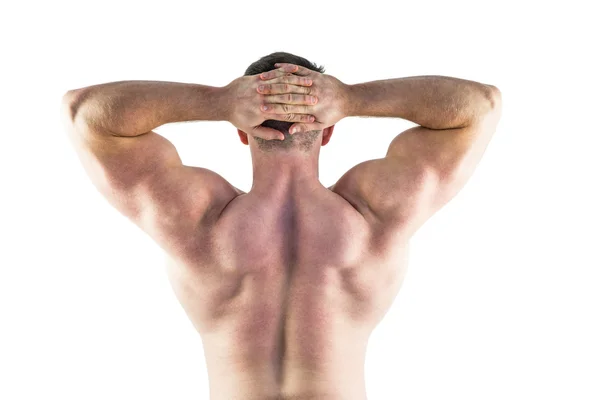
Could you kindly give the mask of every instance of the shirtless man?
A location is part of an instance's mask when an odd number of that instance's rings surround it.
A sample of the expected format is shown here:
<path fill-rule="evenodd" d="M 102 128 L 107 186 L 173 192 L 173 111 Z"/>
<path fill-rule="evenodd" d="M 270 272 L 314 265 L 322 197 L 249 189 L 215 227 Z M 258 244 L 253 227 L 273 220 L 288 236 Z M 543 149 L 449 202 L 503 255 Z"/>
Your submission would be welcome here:
<path fill-rule="evenodd" d="M 288 53 L 273 53 L 252 64 L 243 76 L 222 87 L 168 82 L 126 81 L 97 85 L 67 92 L 64 97 L 65 126 L 90 180 L 117 210 L 146 232 L 169 256 L 168 275 L 175 293 L 203 340 L 212 400 L 320 399 L 327 400 L 365 400 L 364 363 L 369 336 L 391 305 L 401 285 L 407 266 L 409 239 L 424 222 L 459 192 L 480 160 L 492 136 L 501 113 L 501 94 L 496 87 L 471 81 L 439 76 L 410 77 L 347 85 L 305 59 Z M 167 123 L 198 120 L 229 121 L 236 127 L 241 142 L 250 147 L 254 180 L 248 194 L 232 185 L 215 172 L 203 168 L 183 165 L 173 144 L 151 130 Z M 407 119 L 419 125 L 394 137 L 384 158 L 365 161 L 348 170 L 332 187 L 325 188 L 318 179 L 319 148 L 329 142 L 336 122 L 348 116 L 394 117 Z M 376 133 L 368 132 L 370 139 L 376 140 Z"/>

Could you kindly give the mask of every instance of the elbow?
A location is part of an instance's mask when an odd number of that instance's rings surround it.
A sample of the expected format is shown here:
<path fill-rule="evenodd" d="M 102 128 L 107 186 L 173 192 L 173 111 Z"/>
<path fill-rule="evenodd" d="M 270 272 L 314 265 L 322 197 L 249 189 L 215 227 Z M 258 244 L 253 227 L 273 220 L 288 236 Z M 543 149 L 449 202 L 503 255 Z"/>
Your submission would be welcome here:
<path fill-rule="evenodd" d="M 76 95 L 75 91 L 71 90 L 65 93 L 62 98 L 61 104 L 61 108 L 63 116 L 68 122 L 73 122 L 77 111 L 76 103 L 75 99 Z"/>
<path fill-rule="evenodd" d="M 498 121 L 502 113 L 502 96 L 500 91 L 496 86 L 483 84 L 482 93 L 473 110 L 468 123 L 463 126 L 478 124 L 491 121 Z"/>
<path fill-rule="evenodd" d="M 486 89 L 485 93 L 486 103 L 491 111 L 501 109 L 502 103 L 502 95 L 500 90 L 496 86 L 490 85 L 485 85 Z"/>
<path fill-rule="evenodd" d="M 73 124 L 79 119 L 81 118 L 82 105 L 89 96 L 89 92 L 80 89 L 70 90 L 65 93 L 62 98 L 62 105 L 63 115 L 65 119 L 69 122 Z"/>
<path fill-rule="evenodd" d="M 74 126 L 76 122 L 76 117 L 78 113 L 78 107 L 76 99 L 77 94 L 73 91 L 68 91 L 63 95 L 61 103 L 61 116 L 62 122 L 67 132 L 70 132 Z"/>
<path fill-rule="evenodd" d="M 499 89 L 492 85 L 486 85 L 485 98 L 486 99 L 483 103 L 485 104 L 478 118 L 476 118 L 478 123 L 482 123 L 486 125 L 493 126 L 497 125 L 501 117 L 502 113 L 502 95 Z"/>
<path fill-rule="evenodd" d="M 493 116 L 499 118 L 502 108 L 502 96 L 500 91 L 496 86 L 484 84 L 478 84 L 477 89 L 473 91 L 471 100 L 470 101 L 470 107 L 465 115 L 465 119 L 461 125 L 457 125 L 456 128 L 461 128 L 479 123 L 488 120 Z"/>
<path fill-rule="evenodd" d="M 502 96 L 500 90 L 496 87 L 492 85 L 484 85 L 483 92 L 483 98 L 479 102 L 480 105 L 475 113 L 474 112 L 472 123 L 478 123 L 482 121 L 489 121 L 490 119 L 499 120 L 502 110 Z"/>
<path fill-rule="evenodd" d="M 61 110 L 63 111 L 63 115 L 68 118 L 71 119 L 71 115 L 73 114 L 73 109 L 72 105 L 73 101 L 73 93 L 70 89 L 68 92 L 63 95 L 62 100 L 60 103 L 61 105 Z"/>

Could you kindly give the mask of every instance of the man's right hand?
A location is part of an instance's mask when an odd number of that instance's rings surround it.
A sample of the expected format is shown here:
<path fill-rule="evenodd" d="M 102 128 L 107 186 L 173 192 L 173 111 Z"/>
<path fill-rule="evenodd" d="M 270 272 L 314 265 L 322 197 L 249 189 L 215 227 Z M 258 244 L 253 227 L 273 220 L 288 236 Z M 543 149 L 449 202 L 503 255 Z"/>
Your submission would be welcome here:
<path fill-rule="evenodd" d="M 298 122 L 290 127 L 290 133 L 297 133 L 324 129 L 333 125 L 343 118 L 347 116 L 348 105 L 350 101 L 349 86 L 332 76 L 314 71 L 304 67 L 293 64 L 282 63 L 275 65 L 278 69 L 262 73 L 260 77 L 264 82 L 262 91 L 259 87 L 259 93 L 264 94 L 268 108 L 267 113 L 282 114 L 310 113 L 316 118 L 313 123 L 303 122 Z M 311 106 L 301 105 L 294 101 L 293 96 L 282 94 L 281 87 L 290 77 L 289 73 L 309 79 L 313 82 L 311 86 L 302 87 L 304 94 L 314 96 L 318 99 L 317 103 Z"/>
<path fill-rule="evenodd" d="M 302 111 L 292 113 L 286 112 L 268 111 L 263 108 L 267 102 L 266 98 L 259 89 L 259 85 L 264 84 L 260 75 L 244 76 L 237 78 L 225 87 L 228 113 L 228 120 L 239 129 L 249 135 L 267 140 L 284 139 L 284 134 L 277 130 L 260 125 L 266 120 L 274 120 L 290 122 L 303 122 L 310 123 L 316 119 L 311 115 L 314 95 L 304 95 L 305 91 L 313 83 L 308 79 L 294 75 L 289 72 L 284 72 L 289 75 L 286 78 L 286 84 L 275 84 L 271 81 L 271 87 L 279 93 L 295 107 L 302 107 Z M 315 97 L 314 103 L 319 102 Z"/>

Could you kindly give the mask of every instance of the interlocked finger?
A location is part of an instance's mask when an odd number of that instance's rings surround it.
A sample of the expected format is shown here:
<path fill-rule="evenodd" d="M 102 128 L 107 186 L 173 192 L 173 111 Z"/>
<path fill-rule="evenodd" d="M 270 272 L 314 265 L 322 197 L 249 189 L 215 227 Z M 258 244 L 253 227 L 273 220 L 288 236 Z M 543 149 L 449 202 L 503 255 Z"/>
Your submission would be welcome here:
<path fill-rule="evenodd" d="M 297 75 L 304 76 L 305 76 L 309 75 L 315 71 L 313 71 L 305 67 L 293 64 L 285 63 L 277 63 L 276 62 L 275 67 L 279 67 L 281 69 L 286 71 L 291 72 Z"/>
<path fill-rule="evenodd" d="M 288 113 L 289 114 L 270 114 L 269 119 L 273 120 L 291 122 L 299 122 L 310 123 L 314 121 L 314 116 L 306 114 Z"/>
<path fill-rule="evenodd" d="M 264 104 L 261 108 L 263 112 L 270 114 L 288 114 L 292 113 L 307 114 L 311 113 L 308 106 L 302 105 L 278 104 Z"/>
<path fill-rule="evenodd" d="M 315 96 L 287 93 L 289 94 L 270 95 L 264 96 L 264 102 L 267 103 L 299 104 L 314 105 L 318 102 L 318 98 Z"/>
<path fill-rule="evenodd" d="M 265 72 L 260 74 L 260 79 L 264 80 L 268 80 L 279 77 L 294 74 L 300 76 L 305 76 L 309 75 L 312 71 L 306 68 L 297 65 L 289 64 L 276 64 L 275 66 L 280 68 Z"/>
<path fill-rule="evenodd" d="M 284 94 L 288 93 L 303 94 L 310 94 L 312 89 L 306 86 L 300 86 L 283 83 L 277 83 L 273 84 L 269 84 L 259 85 L 257 89 L 259 93 L 264 94 Z"/>
<path fill-rule="evenodd" d="M 276 69 L 270 71 L 264 72 L 260 74 L 260 80 L 266 81 L 287 76 L 291 76 L 295 75 L 290 72 L 283 71 L 280 69 Z"/>
<path fill-rule="evenodd" d="M 281 83 L 285 83 L 293 85 L 306 86 L 311 86 L 313 83 L 312 79 L 287 73 L 289 74 L 282 75 L 268 80 L 260 80 L 263 81 L 259 84 L 266 84 Z"/>

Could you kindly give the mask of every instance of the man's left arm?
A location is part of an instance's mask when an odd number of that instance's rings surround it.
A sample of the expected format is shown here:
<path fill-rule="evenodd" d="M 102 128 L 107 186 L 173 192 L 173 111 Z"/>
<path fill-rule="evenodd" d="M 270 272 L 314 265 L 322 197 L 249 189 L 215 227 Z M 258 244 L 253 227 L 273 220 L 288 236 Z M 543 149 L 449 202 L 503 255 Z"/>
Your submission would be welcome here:
<path fill-rule="evenodd" d="M 65 126 L 72 143 L 88 175 L 99 192 L 119 211 L 152 237 L 162 247 L 170 252 L 185 250 L 177 247 L 191 239 L 199 221 L 208 211 L 225 204 L 240 192 L 219 175 L 207 169 L 183 165 L 176 149 L 170 141 L 151 130 L 166 123 L 199 120 L 227 120 L 226 91 L 222 88 L 200 85 L 168 82 L 124 81 L 92 86 L 67 92 L 63 98 L 63 106 Z"/>
<path fill-rule="evenodd" d="M 257 91 L 262 79 L 257 75 L 237 78 L 227 86 L 219 87 L 172 82 L 150 81 L 122 81 L 91 86 L 67 92 L 63 98 L 63 114 L 66 130 L 88 175 L 96 187 L 116 209 L 131 220 L 169 252 L 182 251 L 181 246 L 185 243 L 194 244 L 193 237 L 205 216 L 218 216 L 229 201 L 242 192 L 216 173 L 208 169 L 183 165 L 174 144 L 151 130 L 166 123 L 189 121 L 228 121 L 248 134 L 266 139 L 281 138 L 283 133 L 260 125 L 266 118 L 290 121 L 289 115 L 273 115 L 260 111 L 265 98 Z M 285 80 L 293 80 L 280 93 L 302 93 L 312 82 L 306 82 L 300 77 L 289 77 Z M 291 121 L 308 122 L 309 115 L 297 113 Z M 293 95 L 300 101 L 310 104 L 309 96 Z"/>

